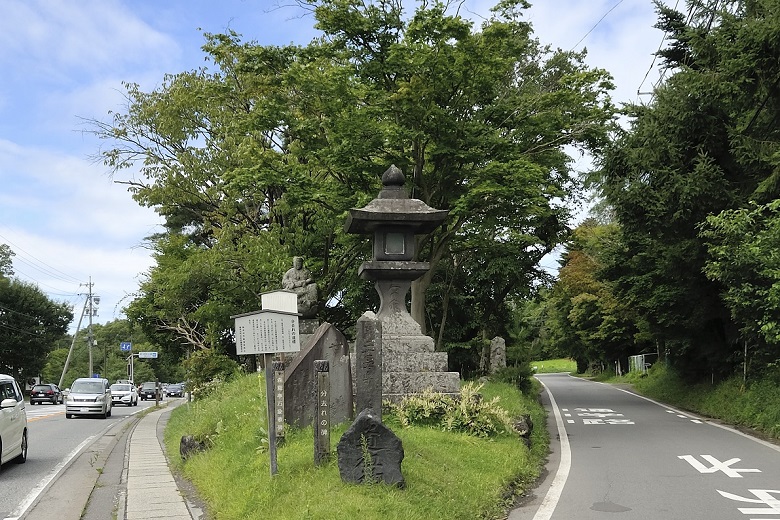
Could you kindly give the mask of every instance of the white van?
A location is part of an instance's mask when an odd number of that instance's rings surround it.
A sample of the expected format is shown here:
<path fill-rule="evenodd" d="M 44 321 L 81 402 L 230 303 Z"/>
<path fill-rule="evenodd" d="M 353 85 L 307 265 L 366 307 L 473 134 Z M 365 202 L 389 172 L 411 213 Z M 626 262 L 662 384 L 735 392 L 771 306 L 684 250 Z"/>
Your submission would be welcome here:
<path fill-rule="evenodd" d="M 19 386 L 13 377 L 0 373 L 0 464 L 13 460 L 18 463 L 23 463 L 27 460 L 28 442 L 27 421 L 24 397 Z"/>
<path fill-rule="evenodd" d="M 106 418 L 111 416 L 112 402 L 110 384 L 108 380 L 104 378 L 78 378 L 72 384 L 66 400 L 66 418 L 71 418 L 76 415 L 98 415 Z"/>

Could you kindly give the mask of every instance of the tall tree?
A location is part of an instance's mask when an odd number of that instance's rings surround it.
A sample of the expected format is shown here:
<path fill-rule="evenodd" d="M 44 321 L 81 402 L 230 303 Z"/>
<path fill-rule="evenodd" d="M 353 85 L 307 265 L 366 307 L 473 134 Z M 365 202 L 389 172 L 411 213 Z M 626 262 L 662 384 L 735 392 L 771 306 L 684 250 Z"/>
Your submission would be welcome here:
<path fill-rule="evenodd" d="M 169 76 L 160 90 L 147 94 L 130 84 L 128 91 L 129 110 L 109 123 L 96 122 L 98 134 L 112 141 L 104 156 L 116 173 L 142 158 L 141 178 L 126 180 L 139 203 L 154 207 L 165 217 L 171 236 L 160 239 L 158 262 L 149 280 L 178 272 L 182 281 L 197 275 L 198 297 L 177 301 L 192 308 L 172 309 L 180 284 L 155 283 L 142 289 L 143 312 L 171 331 L 182 317 L 205 333 L 205 322 L 191 314 L 205 306 L 218 310 L 224 325 L 226 315 L 255 307 L 258 293 L 272 288 L 292 254 L 305 256 L 320 284 L 323 301 L 364 302 L 370 297 L 352 298 L 367 287 L 355 275 L 356 265 L 371 253 L 367 243 L 342 232 L 345 210 L 363 206 L 378 193 L 380 175 L 392 163 L 405 171 L 412 196 L 451 214 L 441 229 L 419 239 L 418 260 L 431 262 L 431 271 L 412 286 L 412 313 L 421 325 L 447 323 L 440 301 L 426 306 L 424 290 L 460 256 L 459 268 L 481 276 L 463 276 L 466 285 L 455 288 L 479 299 L 472 322 L 494 324 L 505 317 L 504 299 L 524 292 L 541 258 L 563 239 L 569 215 L 564 201 L 577 190 L 567 147 L 597 151 L 604 143 L 613 112 L 606 92 L 612 87 L 607 72 L 585 67 L 582 54 L 554 51 L 533 39 L 530 25 L 522 20 L 525 1 L 502 1 L 479 31 L 445 2 L 423 2 L 408 16 L 400 1 L 315 0 L 298 3 L 311 10 L 324 37 L 305 46 L 272 47 L 241 43 L 237 34 L 208 35 L 205 49 L 219 71 L 200 70 Z M 506 258 L 497 272 L 484 273 L 480 266 Z M 209 267 L 185 269 L 173 265 L 209 260 Z M 345 322 L 353 322 L 363 309 L 352 309 Z"/>
<path fill-rule="evenodd" d="M 766 199 L 778 196 L 778 140 L 780 129 L 777 91 L 780 74 L 780 52 L 775 44 L 780 28 L 777 0 L 750 0 L 711 3 L 689 2 L 688 17 L 658 3 L 659 23 L 671 44 L 660 53 L 670 78 L 656 91 L 650 105 L 625 107 L 631 127 L 617 134 L 604 155 L 597 183 L 621 226 L 622 245 L 615 253 L 606 274 L 614 283 L 619 296 L 644 317 L 654 338 L 668 350 L 673 362 L 695 375 L 730 374 L 737 330 L 721 297 L 721 286 L 703 275 L 708 253 L 698 230 L 708 215 L 747 204 L 752 199 Z"/>
<path fill-rule="evenodd" d="M 9 277 L 14 274 L 13 267 L 12 258 L 15 254 L 7 244 L 0 244 L 0 278 L 5 277 Z"/>
<path fill-rule="evenodd" d="M 550 314 L 551 325 L 561 331 L 566 332 L 570 340 L 572 335 L 576 336 L 576 341 L 563 342 L 563 351 L 576 360 L 580 369 L 595 364 L 610 366 L 617 362 L 627 369 L 627 356 L 638 353 L 646 346 L 640 333 L 641 321 L 636 313 L 614 293 L 612 282 L 603 278 L 602 274 L 605 264 L 611 257 L 613 248 L 619 243 L 620 228 L 613 224 L 602 224 L 594 219 L 587 219 L 575 229 L 565 248 L 560 260 L 561 266 L 555 287 L 547 304 L 558 308 Z"/>
<path fill-rule="evenodd" d="M 707 244 L 709 258 L 705 266 L 705 274 L 723 286 L 723 298 L 740 330 L 740 334 L 745 350 L 754 361 L 751 372 L 759 372 L 780 362 L 780 260 L 777 253 L 780 248 L 780 199 L 767 204 L 725 211 L 707 218 L 701 233 Z M 749 360 L 744 360 L 746 373 Z"/>
<path fill-rule="evenodd" d="M 0 371 L 11 374 L 22 380 L 39 375 L 45 363 L 47 355 L 67 332 L 67 328 L 73 317 L 72 309 L 66 304 L 52 301 L 35 285 L 17 280 L 0 277 Z"/>

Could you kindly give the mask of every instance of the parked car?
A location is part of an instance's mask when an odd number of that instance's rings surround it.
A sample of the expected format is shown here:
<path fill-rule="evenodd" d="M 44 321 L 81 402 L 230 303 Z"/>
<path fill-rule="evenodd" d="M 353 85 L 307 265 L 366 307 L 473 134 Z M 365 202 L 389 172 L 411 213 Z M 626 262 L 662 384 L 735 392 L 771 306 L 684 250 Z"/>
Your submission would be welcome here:
<path fill-rule="evenodd" d="M 30 390 L 30 404 L 33 405 L 40 403 L 47 402 L 53 404 L 64 403 L 64 398 L 62 392 L 56 384 L 37 384 Z"/>
<path fill-rule="evenodd" d="M 112 404 L 111 390 L 109 380 L 102 378 L 78 378 L 72 384 L 66 400 L 66 418 L 70 418 L 76 415 L 99 415 L 106 418 L 111 416 Z"/>
<path fill-rule="evenodd" d="M 116 405 L 123 404 L 129 406 L 137 406 L 138 402 L 138 394 L 134 385 L 127 383 L 116 383 L 111 385 L 110 389 L 111 391 L 111 395 L 112 405 Z"/>
<path fill-rule="evenodd" d="M 0 465 L 12 460 L 17 463 L 23 463 L 27 460 L 28 440 L 27 421 L 24 396 L 18 384 L 13 377 L 0 373 Z"/>
<path fill-rule="evenodd" d="M 167 395 L 170 397 L 183 397 L 184 391 L 182 385 L 178 384 L 170 384 L 167 389 Z"/>
<path fill-rule="evenodd" d="M 151 399 L 155 400 L 159 398 L 159 400 L 163 400 L 163 395 L 161 390 L 158 386 L 156 382 L 146 382 L 142 384 L 140 395 L 142 400 Z"/>

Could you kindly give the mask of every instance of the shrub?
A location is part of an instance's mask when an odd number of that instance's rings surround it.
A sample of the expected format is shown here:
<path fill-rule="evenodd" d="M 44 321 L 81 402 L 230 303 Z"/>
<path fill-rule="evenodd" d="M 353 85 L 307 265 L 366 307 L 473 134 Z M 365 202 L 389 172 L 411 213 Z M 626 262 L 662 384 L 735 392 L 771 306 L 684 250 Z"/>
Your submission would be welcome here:
<path fill-rule="evenodd" d="M 429 389 L 419 394 L 405 397 L 399 404 L 391 406 L 403 426 L 420 425 L 437 426 L 446 431 L 457 431 L 480 437 L 487 437 L 512 431 L 511 421 L 508 412 L 500 406 L 498 396 L 486 402 L 478 391 L 483 387 L 470 382 L 463 385 L 458 398 L 435 392 Z"/>
<path fill-rule="evenodd" d="M 240 366 L 231 358 L 212 349 L 206 349 L 194 352 L 183 364 L 189 377 L 190 385 L 189 389 L 194 399 L 200 399 L 212 392 L 221 382 L 227 381 L 235 374 L 240 373 Z"/>
<path fill-rule="evenodd" d="M 496 381 L 509 383 L 516 386 L 522 393 L 528 393 L 532 387 L 532 383 L 533 371 L 528 363 L 524 363 L 517 365 L 504 367 L 500 369 L 494 374 L 490 376 L 490 379 Z"/>

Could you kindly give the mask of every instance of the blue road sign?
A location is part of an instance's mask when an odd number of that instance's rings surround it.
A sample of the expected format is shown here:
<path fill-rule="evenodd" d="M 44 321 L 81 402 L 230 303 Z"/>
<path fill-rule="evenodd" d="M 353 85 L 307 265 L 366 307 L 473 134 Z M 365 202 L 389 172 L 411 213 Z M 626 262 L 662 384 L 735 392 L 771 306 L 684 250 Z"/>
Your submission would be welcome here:
<path fill-rule="evenodd" d="M 131 351 L 132 349 L 132 343 L 130 342 L 121 342 L 120 345 L 120 350 L 123 351 Z"/>

